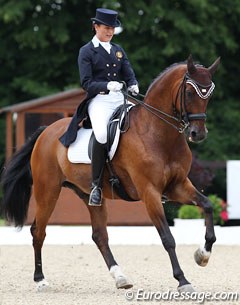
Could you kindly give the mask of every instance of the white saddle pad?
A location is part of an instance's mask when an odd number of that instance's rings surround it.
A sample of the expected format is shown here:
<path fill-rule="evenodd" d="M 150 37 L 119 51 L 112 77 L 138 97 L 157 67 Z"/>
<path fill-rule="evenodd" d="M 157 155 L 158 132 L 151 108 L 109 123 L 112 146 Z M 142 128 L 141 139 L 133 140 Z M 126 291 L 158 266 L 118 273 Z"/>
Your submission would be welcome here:
<path fill-rule="evenodd" d="M 89 164 L 92 162 L 91 161 L 88 154 L 88 146 L 90 138 L 92 133 L 92 129 L 88 129 L 82 128 L 78 131 L 76 140 L 69 146 L 68 151 L 68 158 L 71 163 L 84 163 Z M 119 142 L 120 134 L 121 132 L 119 128 L 119 124 L 118 123 L 116 130 L 116 132 L 114 140 L 110 150 L 109 155 L 110 160 L 112 160 L 115 154 Z M 128 102 L 131 106 L 127 108 L 127 112 L 129 112 L 131 108 L 135 106 L 134 104 L 128 101 Z M 124 119 L 124 114 L 123 112 L 120 122 Z M 120 119 L 116 119 L 117 122 Z"/>
<path fill-rule="evenodd" d="M 68 158 L 71 163 L 84 163 L 89 164 L 92 162 L 91 161 L 88 155 L 88 146 L 90 138 L 92 133 L 92 129 L 88 129 L 82 128 L 78 131 L 77 137 L 74 143 L 71 144 L 68 149 Z M 120 135 L 120 131 L 117 127 L 116 135 L 112 146 L 109 155 L 111 161 L 116 151 L 118 144 Z"/>

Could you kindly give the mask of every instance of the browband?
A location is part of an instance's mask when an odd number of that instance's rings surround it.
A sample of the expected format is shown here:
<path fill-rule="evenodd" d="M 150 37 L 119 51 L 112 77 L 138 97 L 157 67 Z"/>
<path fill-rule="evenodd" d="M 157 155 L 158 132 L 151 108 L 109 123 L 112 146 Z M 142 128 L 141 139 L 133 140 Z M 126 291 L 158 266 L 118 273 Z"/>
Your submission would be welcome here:
<path fill-rule="evenodd" d="M 199 96 L 199 97 L 203 99 L 207 99 L 212 93 L 215 87 L 215 85 L 212 81 L 211 83 L 212 84 L 208 86 L 203 88 L 199 88 L 199 86 L 191 79 L 187 79 L 186 82 L 186 84 L 190 84 L 195 90 Z"/>

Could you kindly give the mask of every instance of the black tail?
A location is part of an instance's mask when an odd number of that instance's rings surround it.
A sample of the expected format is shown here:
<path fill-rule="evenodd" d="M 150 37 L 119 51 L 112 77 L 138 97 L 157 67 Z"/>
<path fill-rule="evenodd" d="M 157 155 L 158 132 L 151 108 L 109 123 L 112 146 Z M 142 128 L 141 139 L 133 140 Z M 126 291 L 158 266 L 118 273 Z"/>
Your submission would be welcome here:
<path fill-rule="evenodd" d="M 21 227 L 24 225 L 27 215 L 31 193 L 32 187 L 32 177 L 30 165 L 30 159 L 32 152 L 34 146 L 37 139 L 46 127 L 40 127 L 32 136 L 22 147 L 20 150 L 16 152 L 12 158 L 7 164 L 4 169 L 1 178 L 1 182 L 3 193 L 3 210 L 5 217 L 5 219 L 12 223 L 17 227 Z"/>

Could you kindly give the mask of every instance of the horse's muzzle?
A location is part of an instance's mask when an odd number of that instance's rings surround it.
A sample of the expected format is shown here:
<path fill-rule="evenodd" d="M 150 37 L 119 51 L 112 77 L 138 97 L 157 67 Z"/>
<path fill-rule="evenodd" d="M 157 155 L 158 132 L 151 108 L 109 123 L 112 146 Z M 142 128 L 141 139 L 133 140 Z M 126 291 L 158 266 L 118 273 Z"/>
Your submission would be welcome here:
<path fill-rule="evenodd" d="M 190 126 L 188 130 L 188 134 L 187 135 L 188 141 L 195 143 L 199 143 L 203 141 L 207 138 L 207 135 L 208 131 L 205 125 L 204 126 L 200 126 L 197 124 L 190 124 Z"/>

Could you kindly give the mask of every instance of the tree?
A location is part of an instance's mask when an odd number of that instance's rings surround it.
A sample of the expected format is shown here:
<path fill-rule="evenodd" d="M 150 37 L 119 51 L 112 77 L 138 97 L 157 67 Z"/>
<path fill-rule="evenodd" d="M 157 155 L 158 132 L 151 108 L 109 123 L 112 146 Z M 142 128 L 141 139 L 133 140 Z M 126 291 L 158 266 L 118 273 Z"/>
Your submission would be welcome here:
<path fill-rule="evenodd" d="M 6 1 L 0 0 L 0 35 L 1 39 L 0 58 L 1 65 L 0 76 L 0 106 L 24 101 L 33 98 L 64 90 L 70 87 L 79 87 L 79 77 L 77 63 L 78 49 L 92 37 L 90 17 L 94 17 L 96 7 L 106 7 L 118 10 L 120 19 L 123 25 L 123 33 L 114 38 L 114 42 L 119 43 L 125 48 L 133 66 L 140 84 L 141 92 L 145 92 L 152 81 L 160 72 L 173 63 L 183 61 L 191 54 L 196 61 L 208 67 L 218 56 L 222 57 L 220 68 L 214 79 L 216 86 L 215 92 L 208 109 L 208 120 L 207 125 L 210 132 L 209 138 L 203 143 L 192 148 L 198 152 L 198 156 L 207 159 L 239 159 L 240 143 L 240 116 L 238 102 L 239 93 L 238 76 L 240 71 L 239 48 L 238 39 L 240 30 L 238 24 L 240 13 L 240 2 L 236 0 L 229 1 L 205 0 L 140 0 L 131 2 L 124 0 L 115 1 L 111 0 L 99 1 L 67 0 L 12 0 Z M 4 142 L 3 136 L 4 130 L 1 129 L 1 153 L 2 155 Z"/>

